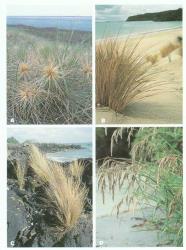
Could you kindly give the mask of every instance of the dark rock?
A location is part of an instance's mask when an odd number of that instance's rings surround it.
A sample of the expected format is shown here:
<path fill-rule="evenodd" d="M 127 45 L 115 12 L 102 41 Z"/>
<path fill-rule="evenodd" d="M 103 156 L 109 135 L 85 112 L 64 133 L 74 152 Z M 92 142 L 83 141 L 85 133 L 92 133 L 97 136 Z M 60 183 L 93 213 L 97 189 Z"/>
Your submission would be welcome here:
<path fill-rule="evenodd" d="M 29 223 L 28 214 L 26 210 L 23 202 L 21 198 L 17 195 L 15 191 L 11 190 L 8 190 L 7 195 L 7 216 L 8 220 L 7 235 L 7 246 L 11 247 L 15 245 L 16 243 L 16 239 L 19 233 L 25 228 L 27 228 Z"/>
<path fill-rule="evenodd" d="M 55 244 L 56 247 L 62 246 L 65 247 L 92 247 L 92 214 L 82 217 L 77 225 L 72 231 L 68 232 L 62 240 Z"/>

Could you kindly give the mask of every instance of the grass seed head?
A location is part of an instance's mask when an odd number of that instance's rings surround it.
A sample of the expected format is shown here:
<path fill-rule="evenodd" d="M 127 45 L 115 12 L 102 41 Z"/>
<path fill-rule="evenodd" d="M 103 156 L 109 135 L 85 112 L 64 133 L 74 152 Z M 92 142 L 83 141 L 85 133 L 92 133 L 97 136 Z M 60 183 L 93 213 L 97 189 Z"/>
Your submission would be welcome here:
<path fill-rule="evenodd" d="M 17 98 L 18 98 L 20 102 L 29 103 L 29 102 L 33 102 L 35 98 L 39 93 L 39 92 L 38 88 L 30 84 L 25 84 L 19 88 L 18 91 Z"/>
<path fill-rule="evenodd" d="M 48 79 L 49 80 L 57 80 L 59 77 L 59 71 L 58 67 L 51 63 L 51 64 L 48 65 L 43 68 L 43 71 L 44 77 Z"/>
<path fill-rule="evenodd" d="M 27 76 L 29 74 L 30 68 L 28 64 L 26 63 L 21 63 L 19 66 L 19 72 L 21 76 Z"/>

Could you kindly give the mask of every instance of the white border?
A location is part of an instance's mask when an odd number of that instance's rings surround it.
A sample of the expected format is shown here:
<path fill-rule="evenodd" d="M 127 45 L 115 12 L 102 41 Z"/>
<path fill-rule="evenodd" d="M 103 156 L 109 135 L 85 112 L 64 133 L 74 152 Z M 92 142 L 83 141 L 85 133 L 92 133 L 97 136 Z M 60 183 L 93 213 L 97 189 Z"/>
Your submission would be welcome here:
<path fill-rule="evenodd" d="M 23 5 L 28 7 L 33 5 L 38 6 L 43 6 L 43 15 L 45 15 L 48 8 L 53 12 L 49 15 L 54 15 L 55 12 L 52 6 L 61 6 L 68 3 L 77 6 L 80 4 L 90 5 L 90 13 L 92 13 L 92 27 L 93 49 L 92 47 L 93 73 L 95 68 L 95 60 L 94 62 L 95 53 L 94 49 L 95 45 L 95 25 L 94 21 L 95 15 L 94 4 L 119 4 L 123 5 L 128 4 L 132 5 L 133 4 L 149 4 L 182 4 L 184 9 L 183 28 L 183 34 L 185 34 L 185 25 L 186 19 L 185 1 L 169 0 L 99 0 L 34 0 L 30 1 L 22 0 L 0 0 L 0 35 L 1 39 L 0 54 L 0 88 L 1 92 L 0 105 L 0 188 L 1 192 L 0 197 L 0 249 L 7 249 L 7 189 L 6 185 L 7 175 L 7 151 L 6 146 L 7 128 L 13 127 L 20 127 L 27 126 L 34 130 L 34 126 L 49 127 L 49 126 L 56 127 L 63 127 L 63 125 L 10 125 L 6 126 L 6 53 L 6 6 L 14 5 L 19 6 Z M 92 130 L 93 146 L 92 144 L 93 152 L 93 157 L 95 157 L 95 127 L 104 127 L 108 125 L 96 125 L 95 122 L 95 74 L 93 74 L 93 125 Z M 93 209 L 94 213 L 93 218 L 93 227 L 94 229 L 93 240 L 94 248 L 96 243 L 96 217 L 95 215 L 96 209 L 95 199 L 96 195 L 95 164 L 94 162 L 93 175 Z M 185 123 L 186 119 L 185 108 L 186 103 L 185 98 L 186 94 L 185 83 L 185 72 L 184 70 L 183 93 L 184 91 L 183 106 L 183 117 L 184 139 L 184 155 L 183 153 L 184 166 L 186 161 L 185 149 L 186 145 L 185 140 L 186 140 Z M 182 124 L 176 125 L 163 124 L 157 125 L 138 124 L 132 125 L 112 124 L 107 127 L 122 127 L 120 126 L 130 127 L 182 127 Z M 186 173 L 184 168 L 183 182 L 184 184 L 183 188 L 184 200 L 184 213 L 186 212 L 185 207 L 186 179 L 185 175 Z M 70 127 L 89 127 L 92 125 L 67 125 Z M 184 234 L 185 236 L 185 231 L 186 221 L 184 216 L 183 226 L 184 224 Z M 185 49 L 184 54 L 183 68 L 185 69 Z M 78 9 L 74 8 L 76 15 L 78 15 Z M 186 241 L 184 236 L 184 245 L 185 245 Z M 19 249 L 29 249 L 27 248 L 16 248 Z M 146 247 L 146 249 L 151 249 L 153 248 Z M 47 249 L 55 249 L 53 248 L 44 248 Z M 110 250 L 114 248 L 106 248 Z M 170 248 L 174 250 L 178 248 Z M 57 11 L 55 15 L 59 14 Z M 9 16 L 12 13 L 8 13 Z M 88 12 L 86 15 L 90 15 Z M 31 249 L 37 249 L 36 247 Z M 72 247 L 67 249 L 73 249 Z"/>

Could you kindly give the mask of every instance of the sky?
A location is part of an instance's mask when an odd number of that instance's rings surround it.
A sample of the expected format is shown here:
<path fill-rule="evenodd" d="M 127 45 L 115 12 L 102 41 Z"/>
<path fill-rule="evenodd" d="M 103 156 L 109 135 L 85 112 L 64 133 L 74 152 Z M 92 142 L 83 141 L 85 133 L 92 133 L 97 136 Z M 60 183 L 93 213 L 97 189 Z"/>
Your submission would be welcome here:
<path fill-rule="evenodd" d="M 176 4 L 172 4 L 166 5 L 163 4 L 159 5 L 97 5 L 96 8 L 96 19 L 100 21 L 103 20 L 111 20 L 115 19 L 126 20 L 129 16 L 133 15 L 146 13 L 149 12 L 158 12 L 166 10 L 177 9 L 181 7 L 181 3 L 179 6 L 179 4 L 175 5 Z"/>
<path fill-rule="evenodd" d="M 34 0 L 30 1 L 26 0 L 7 0 L 7 15 L 10 16 L 39 16 L 43 15 L 54 16 L 91 16 L 92 11 L 91 8 L 91 1 L 87 0 Z"/>
<path fill-rule="evenodd" d="M 23 142 L 26 140 L 32 140 L 37 142 L 56 143 L 90 143 L 92 140 L 92 129 L 88 127 L 59 127 L 38 127 L 38 126 L 33 128 L 27 127 L 18 128 L 12 127 L 8 128 L 7 133 L 7 137 L 15 137 L 19 142 Z"/>

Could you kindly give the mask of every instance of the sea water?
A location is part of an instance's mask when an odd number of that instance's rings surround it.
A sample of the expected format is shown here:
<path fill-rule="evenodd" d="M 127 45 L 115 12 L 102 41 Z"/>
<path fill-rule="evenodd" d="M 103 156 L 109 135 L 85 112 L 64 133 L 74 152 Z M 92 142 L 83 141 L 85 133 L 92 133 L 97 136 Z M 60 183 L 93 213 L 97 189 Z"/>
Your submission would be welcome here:
<path fill-rule="evenodd" d="M 53 153 L 47 153 L 47 158 L 55 161 L 62 162 L 71 162 L 78 159 L 87 158 L 92 158 L 92 147 L 91 143 L 80 143 L 81 149 L 72 149 L 64 150 Z"/>
<path fill-rule="evenodd" d="M 180 21 L 170 21 L 164 22 L 144 21 L 132 21 L 128 22 L 120 20 L 111 21 L 109 20 L 97 20 L 96 23 L 96 39 L 101 39 L 111 37 L 123 36 L 127 36 L 136 34 L 141 33 L 155 32 L 157 31 L 171 29 L 177 28 L 181 28 L 182 26 L 182 22 Z"/>
<path fill-rule="evenodd" d="M 91 25 L 92 27 L 91 21 L 91 17 L 80 16 L 74 17 L 76 16 L 70 17 L 72 16 L 60 17 L 55 16 L 51 17 L 43 17 L 45 16 L 39 17 L 40 16 L 32 17 L 20 17 L 11 16 L 7 17 L 7 24 L 10 25 L 24 25 L 39 28 L 55 28 L 69 30 L 89 31 L 91 31 Z"/>

